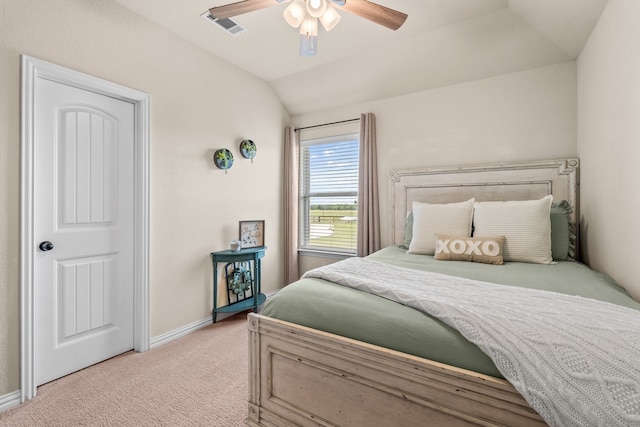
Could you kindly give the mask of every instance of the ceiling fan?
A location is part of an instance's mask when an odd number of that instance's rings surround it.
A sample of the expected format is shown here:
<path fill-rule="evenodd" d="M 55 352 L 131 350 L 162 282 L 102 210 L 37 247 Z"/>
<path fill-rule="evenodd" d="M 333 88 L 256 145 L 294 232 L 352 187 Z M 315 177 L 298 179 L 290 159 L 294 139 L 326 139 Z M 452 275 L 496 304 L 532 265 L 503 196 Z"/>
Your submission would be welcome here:
<path fill-rule="evenodd" d="M 317 24 L 319 19 L 325 30 L 329 31 L 335 27 L 341 18 L 336 9 L 348 12 L 396 31 L 407 20 L 407 14 L 389 8 L 366 0 L 293 0 L 284 12 L 285 19 L 292 27 L 300 28 L 301 56 L 314 56 L 317 52 Z M 217 7 L 210 8 L 209 13 L 217 19 L 221 20 L 287 2 L 292 0 L 245 0 Z"/>

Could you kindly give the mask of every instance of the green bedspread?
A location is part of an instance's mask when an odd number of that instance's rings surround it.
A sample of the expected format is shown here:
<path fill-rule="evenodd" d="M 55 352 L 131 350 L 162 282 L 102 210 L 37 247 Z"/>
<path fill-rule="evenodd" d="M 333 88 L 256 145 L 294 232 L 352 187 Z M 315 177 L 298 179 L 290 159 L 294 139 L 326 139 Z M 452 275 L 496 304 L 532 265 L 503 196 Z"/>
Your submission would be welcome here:
<path fill-rule="evenodd" d="M 503 378 L 493 363 L 479 348 L 462 337 L 456 330 L 421 312 L 386 299 L 318 279 L 302 279 L 284 288 L 269 300 L 262 311 L 264 315 L 302 325 L 444 363 L 501 378 Z M 549 265 L 510 262 L 500 266 L 458 261 L 435 261 L 432 256 L 406 254 L 404 249 L 397 247 L 388 247 L 370 256 L 374 260 L 411 268 L 424 270 L 501 284 L 553 291 L 607 301 L 640 310 L 640 304 L 632 299 L 622 288 L 609 278 L 593 271 L 578 262 L 561 262 Z"/>

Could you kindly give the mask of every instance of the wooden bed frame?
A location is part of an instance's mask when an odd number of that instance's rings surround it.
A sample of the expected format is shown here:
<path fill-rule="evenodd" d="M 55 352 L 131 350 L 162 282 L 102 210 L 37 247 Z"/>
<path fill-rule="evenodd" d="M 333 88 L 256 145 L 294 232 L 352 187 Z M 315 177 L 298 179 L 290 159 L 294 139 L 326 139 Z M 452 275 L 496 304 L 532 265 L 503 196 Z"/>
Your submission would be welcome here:
<path fill-rule="evenodd" d="M 493 426 L 540 426 L 546 424 L 509 382 L 470 371 L 252 313 L 249 317 L 249 412 L 245 424 L 252 426 L 465 426 L 470 425 Z M 462 201 L 474 197 L 478 200 L 523 200 L 540 198 L 551 193 L 555 200 L 568 200 L 574 208 L 571 218 L 575 224 L 578 217 L 578 159 L 562 159 L 542 162 L 394 171 L 389 177 L 391 244 L 402 244 L 405 217 L 414 200 L 435 203 Z"/>

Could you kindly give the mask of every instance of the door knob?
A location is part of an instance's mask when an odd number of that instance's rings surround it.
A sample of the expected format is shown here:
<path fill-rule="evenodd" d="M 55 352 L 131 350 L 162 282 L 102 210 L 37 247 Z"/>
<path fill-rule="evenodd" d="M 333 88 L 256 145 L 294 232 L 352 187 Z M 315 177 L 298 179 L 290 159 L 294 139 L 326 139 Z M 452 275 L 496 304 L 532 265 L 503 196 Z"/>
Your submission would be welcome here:
<path fill-rule="evenodd" d="M 39 244 L 39 249 L 42 251 L 49 251 L 53 249 L 54 247 L 54 245 L 49 241 L 44 241 Z"/>

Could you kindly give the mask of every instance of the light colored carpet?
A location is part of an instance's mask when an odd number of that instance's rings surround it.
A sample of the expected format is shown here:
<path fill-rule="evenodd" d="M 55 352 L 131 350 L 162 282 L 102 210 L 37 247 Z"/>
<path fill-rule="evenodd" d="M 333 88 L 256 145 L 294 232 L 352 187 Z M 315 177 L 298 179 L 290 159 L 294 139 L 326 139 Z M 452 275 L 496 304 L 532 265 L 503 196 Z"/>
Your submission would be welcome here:
<path fill-rule="evenodd" d="M 241 313 L 144 353 L 129 352 L 39 387 L 36 398 L 0 414 L 0 426 L 22 427 L 59 426 L 242 426 L 247 413 L 247 353 L 246 313 Z"/>

